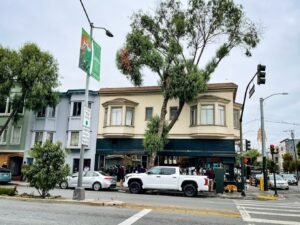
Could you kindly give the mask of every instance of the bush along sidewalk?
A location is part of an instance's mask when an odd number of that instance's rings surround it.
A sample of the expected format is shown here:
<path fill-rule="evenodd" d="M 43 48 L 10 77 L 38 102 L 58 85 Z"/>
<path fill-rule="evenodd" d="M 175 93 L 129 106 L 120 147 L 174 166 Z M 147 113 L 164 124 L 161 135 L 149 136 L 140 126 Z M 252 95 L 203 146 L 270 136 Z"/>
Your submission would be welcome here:
<path fill-rule="evenodd" d="M 16 186 L 12 188 L 6 187 L 0 187 L 0 195 L 2 195 L 15 196 L 17 193 L 17 188 Z"/>

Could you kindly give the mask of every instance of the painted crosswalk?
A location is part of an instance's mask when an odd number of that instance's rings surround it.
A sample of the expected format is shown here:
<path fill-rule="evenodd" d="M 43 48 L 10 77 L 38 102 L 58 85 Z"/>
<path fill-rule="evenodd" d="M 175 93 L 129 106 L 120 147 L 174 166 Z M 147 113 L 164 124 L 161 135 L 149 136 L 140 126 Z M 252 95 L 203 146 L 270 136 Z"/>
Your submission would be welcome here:
<path fill-rule="evenodd" d="M 243 221 L 248 222 L 248 224 L 271 224 L 294 225 L 300 225 L 300 202 L 287 203 L 271 201 L 264 202 L 260 201 L 245 200 L 241 201 L 235 201 L 236 206 L 240 213 L 242 217 Z"/>

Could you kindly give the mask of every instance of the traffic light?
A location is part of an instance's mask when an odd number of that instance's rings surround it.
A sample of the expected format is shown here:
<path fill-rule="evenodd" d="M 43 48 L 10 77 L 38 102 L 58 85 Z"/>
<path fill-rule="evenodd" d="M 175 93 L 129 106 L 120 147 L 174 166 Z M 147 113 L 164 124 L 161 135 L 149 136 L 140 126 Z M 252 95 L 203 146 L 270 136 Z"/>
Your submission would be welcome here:
<path fill-rule="evenodd" d="M 271 154 L 275 154 L 275 145 L 271 144 L 270 146 L 270 150 Z"/>
<path fill-rule="evenodd" d="M 246 151 L 250 150 L 251 148 L 251 144 L 250 140 L 245 139 L 247 140 L 245 141 L 246 143 Z"/>
<path fill-rule="evenodd" d="M 266 74 L 265 69 L 266 71 L 266 66 L 264 65 L 258 64 L 257 67 L 257 83 L 258 85 L 263 84 L 265 84 L 266 78 Z"/>

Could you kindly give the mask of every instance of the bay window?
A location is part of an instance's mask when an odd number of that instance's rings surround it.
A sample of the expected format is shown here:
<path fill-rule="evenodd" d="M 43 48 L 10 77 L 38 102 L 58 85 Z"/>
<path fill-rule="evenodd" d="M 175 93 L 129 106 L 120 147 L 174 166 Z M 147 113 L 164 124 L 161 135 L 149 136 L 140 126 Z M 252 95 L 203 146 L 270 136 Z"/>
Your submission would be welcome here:
<path fill-rule="evenodd" d="M 114 126 L 118 126 L 122 125 L 122 107 L 112 107 L 111 110 L 111 125 Z"/>
<path fill-rule="evenodd" d="M 214 123 L 214 105 L 201 105 L 201 124 L 204 125 L 213 125 Z"/>

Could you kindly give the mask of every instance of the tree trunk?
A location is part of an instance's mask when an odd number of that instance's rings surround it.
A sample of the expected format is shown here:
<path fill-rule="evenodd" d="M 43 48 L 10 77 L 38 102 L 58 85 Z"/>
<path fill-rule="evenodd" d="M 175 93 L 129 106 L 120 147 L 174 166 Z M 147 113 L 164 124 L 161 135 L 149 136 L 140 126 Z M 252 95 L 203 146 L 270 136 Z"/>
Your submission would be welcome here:
<path fill-rule="evenodd" d="M 163 105 L 162 105 L 160 118 L 159 125 L 158 133 L 157 134 L 159 138 L 161 138 L 163 133 L 164 124 L 165 120 L 165 117 L 167 113 L 167 106 L 169 98 L 170 97 L 164 96 L 164 98 Z M 157 152 L 161 149 L 157 149 L 150 155 L 149 162 L 149 168 L 153 168 L 152 167 L 156 165 L 154 165 L 157 154 Z"/>
<path fill-rule="evenodd" d="M 165 96 L 164 98 L 163 105 L 162 104 L 160 119 L 159 124 L 158 137 L 160 137 L 161 139 L 163 132 L 164 125 L 165 119 L 165 117 L 167 113 L 167 106 L 169 98 L 170 97 Z"/>
<path fill-rule="evenodd" d="M 175 116 L 170 123 L 167 128 L 168 133 L 172 128 L 178 119 L 179 115 L 180 115 L 185 103 L 185 101 L 183 100 L 179 100 L 179 106 Z"/>
<path fill-rule="evenodd" d="M 12 118 L 14 117 L 17 112 L 17 110 L 16 110 L 12 112 L 11 113 L 9 117 L 5 123 L 0 129 L 0 137 L 4 131 L 7 127 Z"/>
<path fill-rule="evenodd" d="M 150 156 L 149 160 L 149 164 L 148 167 L 151 168 L 155 166 L 155 161 L 157 154 L 157 152 L 153 152 Z"/>

